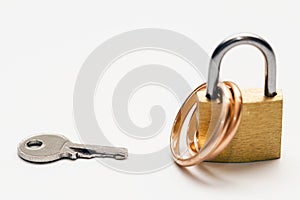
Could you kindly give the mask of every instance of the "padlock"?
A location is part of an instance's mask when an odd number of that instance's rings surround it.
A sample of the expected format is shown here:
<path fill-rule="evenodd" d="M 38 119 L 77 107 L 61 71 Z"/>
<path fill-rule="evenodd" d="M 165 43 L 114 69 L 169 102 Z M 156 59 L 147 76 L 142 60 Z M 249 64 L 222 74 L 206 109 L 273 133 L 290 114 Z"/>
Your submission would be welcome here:
<path fill-rule="evenodd" d="M 281 148 L 282 118 L 282 110 L 283 98 L 281 90 L 276 91 L 276 64 L 275 55 L 270 45 L 264 40 L 256 35 L 248 34 L 239 34 L 231 37 L 222 42 L 216 49 L 212 55 L 209 69 L 209 73 L 206 96 L 203 91 L 198 95 L 199 99 L 199 108 L 196 112 L 201 116 L 198 123 L 198 145 L 203 144 L 207 136 L 205 135 L 208 131 L 212 116 L 212 111 L 211 100 L 216 98 L 217 93 L 217 84 L 219 81 L 219 76 L 220 66 L 223 56 L 232 48 L 239 45 L 246 44 L 252 45 L 256 47 L 263 53 L 266 62 L 265 69 L 265 89 L 250 89 L 241 89 L 243 100 L 243 107 L 241 115 L 241 122 L 235 135 L 226 148 L 217 156 L 209 161 L 216 162 L 246 162 L 270 160 L 280 158 Z M 192 132 L 195 126 L 189 125 L 189 132 Z"/>

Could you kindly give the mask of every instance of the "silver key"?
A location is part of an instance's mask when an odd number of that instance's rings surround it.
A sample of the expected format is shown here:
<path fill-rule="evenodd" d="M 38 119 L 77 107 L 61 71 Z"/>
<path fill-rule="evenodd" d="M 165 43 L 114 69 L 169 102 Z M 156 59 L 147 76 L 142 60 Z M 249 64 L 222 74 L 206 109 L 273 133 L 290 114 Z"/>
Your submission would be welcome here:
<path fill-rule="evenodd" d="M 128 150 L 125 148 L 110 147 L 106 146 L 90 145 L 76 144 L 71 142 L 65 137 L 61 135 L 36 135 L 22 141 L 18 147 L 18 155 L 23 159 L 30 162 L 42 163 L 54 161 L 58 160 L 62 158 L 68 158 L 74 160 L 78 158 L 92 158 L 96 157 L 105 158 L 113 158 L 118 160 L 122 160 L 127 158 L 128 154 Z"/>

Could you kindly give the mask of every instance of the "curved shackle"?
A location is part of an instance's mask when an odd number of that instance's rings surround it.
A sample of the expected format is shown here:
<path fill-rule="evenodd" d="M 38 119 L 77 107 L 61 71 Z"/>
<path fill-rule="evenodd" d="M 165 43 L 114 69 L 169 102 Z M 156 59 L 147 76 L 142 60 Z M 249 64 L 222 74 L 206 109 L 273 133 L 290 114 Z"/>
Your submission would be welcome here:
<path fill-rule="evenodd" d="M 256 35 L 247 33 L 242 34 L 234 35 L 228 38 L 221 43 L 215 50 L 212 55 L 209 66 L 209 72 L 207 86 L 206 97 L 210 99 L 216 99 L 218 95 L 217 86 L 219 79 L 219 75 L 221 62 L 224 55 L 231 49 L 236 46 L 244 44 L 248 44 L 254 46 L 260 50 L 263 54 L 265 58 L 265 96 L 272 97 L 276 96 L 276 64 L 275 55 L 270 45 L 263 39 Z"/>

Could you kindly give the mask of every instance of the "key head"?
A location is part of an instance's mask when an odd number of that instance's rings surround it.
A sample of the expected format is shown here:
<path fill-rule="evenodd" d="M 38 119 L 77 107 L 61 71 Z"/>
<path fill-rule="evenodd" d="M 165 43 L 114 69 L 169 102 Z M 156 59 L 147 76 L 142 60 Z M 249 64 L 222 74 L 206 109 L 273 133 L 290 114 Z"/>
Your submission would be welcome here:
<path fill-rule="evenodd" d="M 26 139 L 21 142 L 18 147 L 18 155 L 23 159 L 30 162 L 42 163 L 55 161 L 63 157 L 64 157 L 64 153 L 62 150 L 64 147 L 66 143 L 70 142 L 67 138 L 61 135 L 48 135 L 45 134 L 41 135 L 36 135 Z"/>

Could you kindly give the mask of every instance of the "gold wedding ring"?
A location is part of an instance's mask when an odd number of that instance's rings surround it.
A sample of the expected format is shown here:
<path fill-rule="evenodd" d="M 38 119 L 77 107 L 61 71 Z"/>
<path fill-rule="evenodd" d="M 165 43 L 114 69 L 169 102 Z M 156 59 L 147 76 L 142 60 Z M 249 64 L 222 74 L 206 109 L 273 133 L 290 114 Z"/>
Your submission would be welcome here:
<path fill-rule="evenodd" d="M 220 153 L 230 142 L 237 130 L 241 119 L 242 97 L 240 90 L 237 85 L 231 82 L 220 83 L 218 84 L 219 94 L 218 99 L 211 102 L 212 104 L 216 104 L 220 106 L 220 112 L 217 122 L 213 128 L 209 138 L 204 143 L 200 140 L 196 124 L 197 124 L 197 119 L 196 115 L 199 107 L 198 95 L 202 90 L 206 89 L 206 82 L 194 90 L 181 107 L 175 119 L 171 134 L 171 140 L 170 144 L 173 157 L 176 163 L 182 166 L 190 166 L 198 164 L 203 161 L 212 159 Z M 185 120 L 191 110 L 191 109 L 196 106 L 196 108 L 192 115 L 186 138 L 187 145 L 190 154 L 186 159 L 180 151 L 180 142 L 181 130 Z M 197 148 L 194 147 L 196 143 Z"/>

